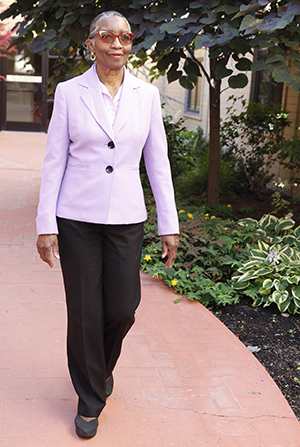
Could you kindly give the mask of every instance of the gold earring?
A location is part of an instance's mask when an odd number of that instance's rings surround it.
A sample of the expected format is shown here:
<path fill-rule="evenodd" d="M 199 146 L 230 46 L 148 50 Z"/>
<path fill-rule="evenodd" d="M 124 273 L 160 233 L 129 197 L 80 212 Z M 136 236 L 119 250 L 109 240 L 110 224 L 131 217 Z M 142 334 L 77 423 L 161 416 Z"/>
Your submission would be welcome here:
<path fill-rule="evenodd" d="M 92 51 L 90 55 L 90 59 L 93 63 L 96 59 L 96 54 L 93 52 Z"/>

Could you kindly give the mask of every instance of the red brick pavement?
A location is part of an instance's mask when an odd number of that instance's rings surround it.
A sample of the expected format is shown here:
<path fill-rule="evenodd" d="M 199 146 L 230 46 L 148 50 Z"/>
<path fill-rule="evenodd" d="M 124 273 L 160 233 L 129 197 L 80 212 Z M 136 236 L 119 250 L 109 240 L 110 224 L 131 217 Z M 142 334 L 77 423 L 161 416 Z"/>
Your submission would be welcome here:
<path fill-rule="evenodd" d="M 142 303 L 137 312 L 137 322 L 125 340 L 123 352 L 115 372 L 115 390 L 100 418 L 98 435 L 90 441 L 83 441 L 76 437 L 73 422 L 76 410 L 76 397 L 68 376 L 65 351 L 66 313 L 60 268 L 57 261 L 53 270 L 40 261 L 35 249 L 35 216 L 46 136 L 44 134 L 0 132 L 0 353 L 0 447 L 73 447 L 87 442 L 90 446 L 107 447 L 300 447 L 300 432 L 299 423 L 274 382 L 254 357 L 225 326 L 200 304 L 184 300 L 178 304 L 173 304 L 174 294 L 159 281 L 142 274 Z"/>

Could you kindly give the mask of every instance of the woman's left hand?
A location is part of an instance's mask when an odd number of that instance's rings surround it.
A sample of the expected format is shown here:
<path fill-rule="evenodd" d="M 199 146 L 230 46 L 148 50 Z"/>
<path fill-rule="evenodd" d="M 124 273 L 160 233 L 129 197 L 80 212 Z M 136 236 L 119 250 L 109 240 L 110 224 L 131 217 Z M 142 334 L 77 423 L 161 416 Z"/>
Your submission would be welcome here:
<path fill-rule="evenodd" d="M 162 235 L 161 237 L 162 249 L 162 258 L 164 258 L 168 255 L 168 258 L 165 264 L 165 268 L 170 267 L 171 267 L 176 257 L 177 250 L 179 243 L 179 237 L 176 233 L 175 235 Z"/>

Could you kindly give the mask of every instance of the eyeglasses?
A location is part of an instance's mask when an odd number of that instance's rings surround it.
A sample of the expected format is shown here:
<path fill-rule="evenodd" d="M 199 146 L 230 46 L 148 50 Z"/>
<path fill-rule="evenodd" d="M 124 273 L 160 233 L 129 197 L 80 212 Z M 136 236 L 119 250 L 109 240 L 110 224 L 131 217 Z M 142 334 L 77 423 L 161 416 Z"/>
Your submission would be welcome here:
<path fill-rule="evenodd" d="M 103 43 L 110 44 L 114 42 L 117 37 L 119 41 L 122 45 L 129 45 L 133 41 L 134 35 L 133 33 L 122 33 L 118 35 L 115 34 L 109 31 L 98 31 L 98 32 L 91 36 L 90 38 L 94 37 L 98 34 L 100 38 L 100 39 Z"/>

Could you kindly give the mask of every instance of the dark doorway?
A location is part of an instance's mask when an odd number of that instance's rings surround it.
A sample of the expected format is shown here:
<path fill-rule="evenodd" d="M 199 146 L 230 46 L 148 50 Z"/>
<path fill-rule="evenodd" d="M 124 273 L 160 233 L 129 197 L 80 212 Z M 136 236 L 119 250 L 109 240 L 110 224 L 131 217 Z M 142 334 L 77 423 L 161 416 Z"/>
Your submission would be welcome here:
<path fill-rule="evenodd" d="M 24 44 L 17 47 L 17 51 L 13 53 L 8 53 L 6 57 L 1 57 L 0 74 L 6 78 L 6 82 L 0 81 L 0 130 L 29 131 L 42 132 L 46 132 L 47 128 L 47 103 L 48 53 L 38 54 L 34 53 L 28 44 Z"/>

